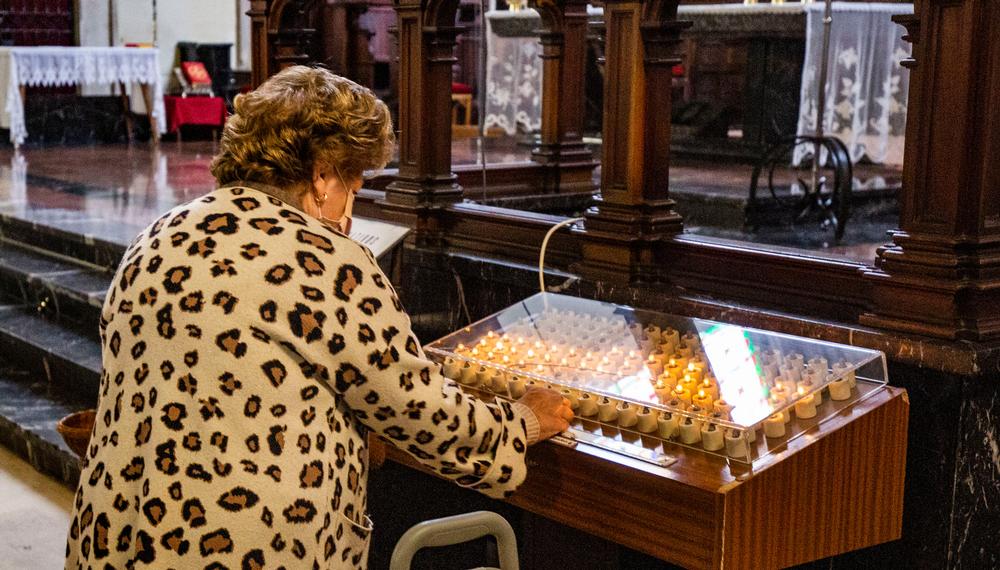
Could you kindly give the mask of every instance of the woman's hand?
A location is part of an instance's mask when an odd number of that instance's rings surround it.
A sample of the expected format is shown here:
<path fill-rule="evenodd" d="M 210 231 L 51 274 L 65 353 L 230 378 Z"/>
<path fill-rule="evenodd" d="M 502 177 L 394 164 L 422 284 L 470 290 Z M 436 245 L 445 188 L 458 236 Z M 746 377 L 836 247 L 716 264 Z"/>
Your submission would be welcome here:
<path fill-rule="evenodd" d="M 569 421 L 573 419 L 574 415 L 570 405 L 570 401 L 554 390 L 535 387 L 530 387 L 518 401 L 533 411 L 539 423 L 539 441 L 547 439 L 569 428 Z"/>

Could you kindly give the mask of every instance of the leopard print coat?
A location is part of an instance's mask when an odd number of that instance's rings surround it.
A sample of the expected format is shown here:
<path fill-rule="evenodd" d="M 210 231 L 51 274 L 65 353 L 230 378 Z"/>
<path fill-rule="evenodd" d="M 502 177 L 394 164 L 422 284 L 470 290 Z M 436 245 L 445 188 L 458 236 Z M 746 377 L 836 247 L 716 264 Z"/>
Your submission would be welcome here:
<path fill-rule="evenodd" d="M 315 219 L 257 189 L 224 187 L 167 213 L 136 238 L 121 263 L 102 311 L 101 330 L 104 363 L 97 419 L 77 491 L 68 542 L 66 568 L 342 568 L 365 567 L 371 523 L 366 515 L 367 435 L 370 430 L 458 484 L 497 498 L 507 496 L 525 477 L 524 449 L 538 426 L 533 414 L 520 404 L 488 404 L 465 394 L 425 357 L 396 294 L 367 249 Z"/>

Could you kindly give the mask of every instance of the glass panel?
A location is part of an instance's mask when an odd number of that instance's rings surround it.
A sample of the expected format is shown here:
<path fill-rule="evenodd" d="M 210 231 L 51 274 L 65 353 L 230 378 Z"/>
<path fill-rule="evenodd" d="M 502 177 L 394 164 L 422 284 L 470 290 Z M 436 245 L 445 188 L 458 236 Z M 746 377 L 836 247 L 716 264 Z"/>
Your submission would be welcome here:
<path fill-rule="evenodd" d="M 811 427 L 880 389 L 886 382 L 884 358 L 880 352 L 709 321 L 674 316 L 556 294 L 540 293 L 426 346 L 427 352 L 442 363 L 444 373 L 467 387 L 500 397 L 517 398 L 531 384 L 558 388 L 572 401 L 578 417 L 572 433 L 629 441 L 628 434 L 646 440 L 640 451 L 658 450 L 654 459 L 670 456 L 669 445 L 678 444 L 746 462 L 762 457 L 806 432 Z"/>

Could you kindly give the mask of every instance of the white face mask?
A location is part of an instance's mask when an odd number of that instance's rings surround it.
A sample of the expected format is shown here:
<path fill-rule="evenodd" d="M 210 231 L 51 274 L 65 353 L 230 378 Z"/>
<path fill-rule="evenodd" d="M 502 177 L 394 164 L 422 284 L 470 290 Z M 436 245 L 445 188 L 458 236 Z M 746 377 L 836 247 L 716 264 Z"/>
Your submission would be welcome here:
<path fill-rule="evenodd" d="M 355 193 L 348 188 L 345 180 L 336 166 L 334 166 L 342 185 L 347 193 L 344 211 L 342 216 L 335 220 L 327 219 L 327 221 L 337 226 L 344 235 L 349 235 L 352 217 L 353 207 L 355 197 Z"/>

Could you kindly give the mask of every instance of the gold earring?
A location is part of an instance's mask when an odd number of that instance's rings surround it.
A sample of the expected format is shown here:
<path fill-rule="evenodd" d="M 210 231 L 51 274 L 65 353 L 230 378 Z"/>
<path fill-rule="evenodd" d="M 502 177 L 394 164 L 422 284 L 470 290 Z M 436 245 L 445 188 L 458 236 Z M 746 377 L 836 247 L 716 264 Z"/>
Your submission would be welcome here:
<path fill-rule="evenodd" d="M 321 206 L 324 204 L 328 197 L 328 193 L 324 193 L 318 200 L 317 198 L 317 204 Z"/>

